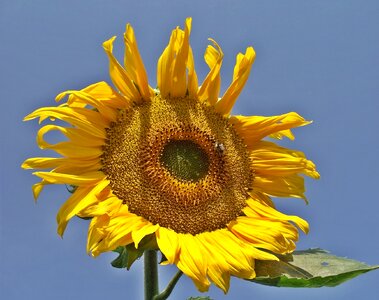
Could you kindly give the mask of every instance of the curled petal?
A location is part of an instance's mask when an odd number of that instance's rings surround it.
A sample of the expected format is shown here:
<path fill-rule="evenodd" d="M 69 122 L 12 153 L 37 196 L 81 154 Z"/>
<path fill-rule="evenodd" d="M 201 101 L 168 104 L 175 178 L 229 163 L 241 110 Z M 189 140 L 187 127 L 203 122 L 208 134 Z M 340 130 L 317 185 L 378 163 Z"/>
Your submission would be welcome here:
<path fill-rule="evenodd" d="M 215 46 L 208 45 L 204 57 L 206 62 L 209 66 L 210 70 L 202 85 L 199 90 L 198 95 L 200 101 L 208 101 L 208 104 L 215 105 L 218 100 L 221 82 L 220 70 L 222 65 L 223 53 L 220 47 L 213 39 L 209 39 Z"/>
<path fill-rule="evenodd" d="M 174 98 L 179 97 L 185 97 L 188 88 L 187 83 L 187 68 L 189 69 L 189 73 L 191 76 L 191 89 L 192 91 L 195 80 L 194 66 L 189 44 L 189 39 L 191 28 L 191 18 L 186 18 L 185 27 L 184 31 L 178 28 L 177 28 L 172 32 L 169 43 L 164 51 L 158 61 L 157 74 L 157 79 L 158 87 L 162 96 L 165 97 L 169 96 Z"/>
<path fill-rule="evenodd" d="M 47 118 L 56 118 L 78 127 L 84 131 L 88 134 L 105 139 L 106 137 L 105 128 L 107 128 L 109 124 L 98 112 L 82 108 L 75 107 L 75 108 L 62 106 L 58 107 L 44 107 L 36 110 L 24 118 L 24 121 L 26 121 L 39 117 L 41 122 Z"/>
<path fill-rule="evenodd" d="M 316 179 L 320 177 L 319 173 L 316 171 L 316 167 L 314 163 L 306 158 L 303 152 L 281 147 L 273 143 L 265 141 L 259 141 L 251 152 L 253 168 L 257 174 L 261 175 L 276 176 L 288 176 L 293 174 L 302 173 Z"/>
<path fill-rule="evenodd" d="M 154 95 L 154 91 L 148 84 L 148 79 L 146 71 L 142 60 L 139 52 L 137 43 L 132 26 L 129 24 L 127 24 L 125 33 L 124 34 L 125 50 L 124 61 L 124 65 L 129 78 L 137 85 L 141 95 L 142 99 L 148 100 Z"/>
<path fill-rule="evenodd" d="M 70 95 L 68 102 L 69 105 L 74 102 L 76 103 L 80 103 L 80 102 L 86 105 L 88 104 L 94 108 L 96 108 L 103 117 L 109 121 L 115 121 L 117 118 L 117 111 L 116 111 L 112 108 L 107 106 L 104 102 L 100 101 L 89 94 L 85 92 L 81 91 L 78 91 L 70 90 L 59 94 L 56 98 L 56 101 L 60 101 L 62 99 L 67 95 Z"/>
<path fill-rule="evenodd" d="M 221 114 L 225 115 L 229 115 L 231 111 L 234 104 L 242 90 L 248 78 L 250 73 L 251 67 L 255 59 L 255 52 L 252 47 L 248 47 L 245 54 L 239 53 L 237 56 L 236 64 L 234 70 L 233 79 L 232 83 L 227 90 L 223 96 L 215 105 L 215 109 Z"/>
<path fill-rule="evenodd" d="M 237 131 L 243 138 L 245 142 L 249 148 L 254 147 L 255 143 L 265 137 L 268 136 L 275 138 L 281 138 L 285 136 L 291 139 L 295 138 L 289 129 L 293 128 L 306 125 L 312 123 L 309 121 L 307 121 L 298 114 L 294 112 L 291 112 L 286 114 L 275 116 L 268 117 L 262 116 L 231 116 L 230 121 L 234 126 Z"/>
<path fill-rule="evenodd" d="M 103 47 L 105 51 L 109 58 L 109 70 L 112 81 L 119 91 L 130 101 L 138 101 L 142 99 L 142 97 L 136 85 L 130 77 L 130 76 L 113 55 L 113 43 L 116 38 L 115 36 L 103 43 Z"/>

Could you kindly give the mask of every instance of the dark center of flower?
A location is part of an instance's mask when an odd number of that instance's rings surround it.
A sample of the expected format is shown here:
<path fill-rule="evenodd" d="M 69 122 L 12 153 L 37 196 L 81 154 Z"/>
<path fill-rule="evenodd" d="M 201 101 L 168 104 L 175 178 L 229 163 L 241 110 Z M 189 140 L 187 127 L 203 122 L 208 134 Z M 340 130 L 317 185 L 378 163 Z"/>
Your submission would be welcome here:
<path fill-rule="evenodd" d="M 203 149 L 196 143 L 190 140 L 170 140 L 164 147 L 160 159 L 163 164 L 172 175 L 177 178 L 186 181 L 196 182 L 203 178 L 207 175 L 209 168 L 209 158 Z"/>

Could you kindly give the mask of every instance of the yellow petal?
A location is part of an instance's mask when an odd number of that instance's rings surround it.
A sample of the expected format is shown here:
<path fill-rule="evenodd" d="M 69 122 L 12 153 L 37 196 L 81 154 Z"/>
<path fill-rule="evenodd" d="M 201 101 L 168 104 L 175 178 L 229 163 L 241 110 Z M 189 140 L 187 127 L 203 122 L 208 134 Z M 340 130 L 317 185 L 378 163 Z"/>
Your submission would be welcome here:
<path fill-rule="evenodd" d="M 92 205 L 98 201 L 96 194 L 100 193 L 103 189 L 109 185 L 109 180 L 103 180 L 94 186 L 88 187 L 78 187 L 74 193 L 71 196 L 63 205 L 60 209 L 57 215 L 58 230 L 58 234 L 62 237 L 69 220 L 83 209 L 91 205 Z"/>
<path fill-rule="evenodd" d="M 298 237 L 297 230 L 295 227 L 285 222 L 281 222 L 273 220 L 260 218 L 247 217 L 238 217 L 237 220 L 231 223 L 228 228 L 242 240 L 249 242 L 255 247 L 268 250 L 277 253 L 287 253 L 294 250 L 295 244 L 291 241 L 296 241 Z M 291 231 L 291 228 L 293 233 L 289 235 L 286 235 L 293 239 L 289 240 L 284 234 L 284 231 Z"/>
<path fill-rule="evenodd" d="M 133 101 L 140 101 L 142 97 L 129 75 L 123 67 L 119 63 L 113 55 L 113 43 L 116 38 L 115 36 L 108 40 L 103 43 L 103 47 L 105 51 L 109 58 L 109 70 L 112 81 L 117 88 L 128 100 Z"/>
<path fill-rule="evenodd" d="M 236 64 L 234 69 L 233 80 L 231 84 L 223 96 L 215 105 L 215 110 L 224 115 L 229 115 L 235 102 L 243 88 L 249 76 L 250 70 L 255 58 L 255 52 L 252 47 L 248 47 L 245 54 L 240 53 L 237 55 L 237 59 Z"/>
<path fill-rule="evenodd" d="M 187 91 L 187 64 L 189 52 L 189 37 L 191 29 L 191 18 L 187 18 L 185 22 L 185 26 L 184 35 L 178 34 L 179 39 L 176 41 L 179 45 L 178 44 L 175 60 L 173 67 L 172 79 L 173 79 L 172 85 L 170 93 L 172 97 L 180 97 L 184 96 Z"/>
<path fill-rule="evenodd" d="M 211 105 L 215 105 L 218 100 L 221 82 L 220 70 L 222 65 L 223 53 L 220 47 L 213 39 L 209 39 L 213 43 L 215 47 L 208 45 L 204 57 L 205 60 L 210 69 L 210 70 L 199 90 L 198 94 L 199 100 L 204 101 L 208 101 Z"/>
<path fill-rule="evenodd" d="M 95 205 L 90 206 L 84 209 L 79 213 L 77 214 L 81 217 L 98 217 L 102 215 L 106 215 L 111 216 L 117 213 L 123 204 L 122 205 L 122 201 L 115 196 L 111 196 L 106 199 L 100 202 Z"/>
<path fill-rule="evenodd" d="M 86 93 L 90 95 L 94 98 L 101 102 L 105 105 L 112 108 L 121 109 L 128 108 L 130 105 L 130 101 L 118 93 L 110 86 L 106 82 L 102 81 L 91 85 L 81 90 L 81 91 Z M 71 99 L 75 97 L 70 96 L 67 102 L 71 105 L 75 103 L 75 101 L 80 101 L 80 99 Z"/>
<path fill-rule="evenodd" d="M 98 112 L 90 110 L 83 108 L 76 108 L 64 107 L 44 107 L 36 110 L 24 118 L 24 122 L 35 118 L 40 117 L 40 121 L 46 118 L 56 118 L 64 121 L 74 126 L 76 126 L 84 131 L 89 134 L 105 139 L 106 135 L 105 128 L 107 128 L 109 124 Z"/>
<path fill-rule="evenodd" d="M 62 142 L 45 148 L 50 149 L 55 151 L 63 156 L 76 159 L 92 160 L 98 158 L 102 155 L 103 151 L 100 147 L 83 147 L 79 145 L 74 144 L 71 142 Z"/>
<path fill-rule="evenodd" d="M 180 250 L 180 246 L 179 242 L 178 235 L 177 233 L 170 229 L 167 229 L 163 227 L 161 227 L 157 230 L 156 235 L 157 243 L 159 248 L 165 256 L 170 264 L 173 264 L 177 262 L 178 257 Z"/>
<path fill-rule="evenodd" d="M 87 243 L 86 249 L 88 253 L 94 249 L 95 249 L 98 242 L 102 240 L 103 238 L 103 232 L 102 228 L 109 224 L 110 217 L 107 215 L 101 215 L 99 216 L 94 216 L 91 220 L 88 230 Z M 100 253 L 98 252 L 94 253 L 91 254 L 94 256 L 96 256 Z"/>
<path fill-rule="evenodd" d="M 194 59 L 192 49 L 193 48 L 189 47 L 189 52 L 187 65 L 188 71 L 188 95 L 193 99 L 198 99 L 198 80 L 197 75 L 195 69 Z"/>
<path fill-rule="evenodd" d="M 109 220 L 109 223 L 104 226 L 100 229 L 101 233 L 99 236 L 100 238 L 94 247 L 90 250 L 96 253 L 97 252 L 101 252 L 110 251 L 115 249 L 119 246 L 123 246 L 133 242 L 132 233 L 145 225 L 148 222 L 141 217 L 140 217 L 126 211 L 122 212 L 121 208 L 118 214 L 112 215 Z"/>
<path fill-rule="evenodd" d="M 187 77 L 186 70 L 188 66 L 189 47 L 189 37 L 191 29 L 191 18 L 187 18 L 185 24 L 185 31 L 177 28 L 172 32 L 168 46 L 166 47 L 158 61 L 157 72 L 157 83 L 162 97 L 184 97 L 187 92 Z M 193 66 L 193 62 L 189 63 L 191 69 Z M 194 70 L 191 70 L 192 75 Z"/>
<path fill-rule="evenodd" d="M 168 97 L 171 89 L 172 67 L 173 67 L 174 53 L 175 49 L 174 48 L 175 41 L 177 34 L 178 28 L 172 32 L 169 43 L 163 52 L 158 61 L 157 68 L 157 85 L 162 96 L 164 97 Z"/>
<path fill-rule="evenodd" d="M 119 239 L 110 243 L 108 239 L 105 239 L 100 241 L 90 249 L 91 253 L 94 257 L 98 256 L 100 253 L 112 251 L 118 247 L 121 246 L 125 246 L 133 243 L 132 236 L 131 238 L 131 233 L 123 235 Z"/>
<path fill-rule="evenodd" d="M 280 138 L 286 136 L 291 139 L 295 138 L 294 137 L 289 129 L 309 124 L 312 122 L 307 121 L 295 112 L 291 112 L 286 114 L 275 116 L 268 117 L 260 116 L 231 116 L 230 121 L 236 130 L 244 140 L 246 144 L 249 148 L 254 147 L 255 143 L 265 137 L 268 136 L 276 138 Z"/>
<path fill-rule="evenodd" d="M 179 261 L 177 262 L 177 266 L 181 271 L 192 279 L 197 287 L 202 293 L 208 290 L 210 283 L 207 278 L 206 274 L 207 266 L 207 258 L 202 251 L 200 244 L 196 237 L 195 237 L 190 234 L 181 234 L 177 237 L 181 240 L 180 241 L 181 248 Z"/>
<path fill-rule="evenodd" d="M 251 156 L 253 164 L 253 168 L 256 173 L 265 176 L 265 175 L 272 176 L 288 176 L 293 174 L 302 173 L 316 179 L 320 177 L 319 173 L 316 171 L 316 167 L 314 163 L 306 158 L 303 152 L 281 147 L 273 143 L 265 141 L 261 141 L 256 143 L 251 152 Z"/>
<path fill-rule="evenodd" d="M 127 24 L 125 33 L 124 34 L 125 50 L 124 61 L 125 69 L 129 76 L 137 85 L 141 95 L 144 100 L 148 100 L 154 95 L 154 91 L 148 84 L 148 79 L 146 71 L 142 60 L 139 52 L 137 43 L 132 26 L 129 24 Z"/>
<path fill-rule="evenodd" d="M 214 243 L 209 243 L 208 239 L 204 237 L 204 233 L 196 236 L 199 241 L 203 246 L 202 250 L 207 258 L 208 263 L 208 267 L 207 274 L 212 282 L 226 293 L 228 291 L 230 284 L 230 266 L 225 258 L 219 250 L 214 248 Z"/>
<path fill-rule="evenodd" d="M 265 194 L 257 191 L 252 191 L 248 192 L 251 198 L 262 203 L 271 207 L 275 208 L 275 205 L 271 198 Z"/>
<path fill-rule="evenodd" d="M 78 175 L 67 174 L 50 172 L 34 172 L 33 174 L 45 180 L 49 183 L 54 184 L 65 184 L 78 186 L 85 185 L 93 185 L 103 180 L 107 176 L 103 172 L 99 171 L 95 171 L 90 173 Z"/>
<path fill-rule="evenodd" d="M 43 169 L 54 168 L 60 165 L 66 161 L 66 159 L 62 158 L 49 158 L 41 157 L 37 157 L 35 158 L 30 158 L 24 161 L 21 167 L 25 169 Z"/>
<path fill-rule="evenodd" d="M 97 109 L 102 116 L 106 119 L 111 122 L 116 120 L 117 118 L 117 110 L 114 109 L 105 105 L 104 104 L 104 103 L 93 97 L 89 94 L 85 92 L 81 91 L 69 90 L 58 94 L 55 101 L 59 101 L 63 99 L 66 95 L 70 95 L 70 97 L 68 101 L 68 105 L 70 102 L 81 103 L 87 104 Z"/>
<path fill-rule="evenodd" d="M 252 199 L 248 199 L 246 203 L 247 203 L 250 208 L 261 215 L 267 217 L 271 219 L 283 221 L 290 221 L 296 224 L 303 232 L 308 233 L 309 229 L 309 224 L 303 219 L 297 216 L 288 215 L 284 214 L 273 208 L 267 205 L 261 204 L 263 203 L 258 203 Z"/>
<path fill-rule="evenodd" d="M 61 165 L 53 169 L 52 172 L 58 173 L 62 173 L 76 175 L 81 175 L 91 173 L 97 171 L 99 171 L 102 167 L 102 165 L 99 159 L 97 158 L 93 160 L 85 158 L 72 158 L 70 157 L 66 159 L 68 162 Z"/>
<path fill-rule="evenodd" d="M 153 225 L 153 224 L 147 221 L 146 222 L 141 224 L 142 225 L 141 228 L 138 229 L 133 231 L 132 234 L 132 238 L 134 242 L 135 248 L 137 249 L 140 242 L 144 237 L 150 234 L 154 233 L 158 230 L 159 226 L 158 224 Z"/>
<path fill-rule="evenodd" d="M 37 143 L 41 149 L 51 149 L 54 145 L 46 142 L 44 139 L 45 134 L 51 131 L 58 131 L 60 132 L 69 139 L 70 139 L 73 145 L 77 145 L 80 147 L 102 147 L 105 143 L 105 139 L 97 137 L 91 136 L 86 132 L 78 128 L 68 128 L 60 126 L 54 125 L 49 124 L 44 126 L 45 127 L 40 128 L 37 134 Z"/>
<path fill-rule="evenodd" d="M 234 239 L 230 239 L 230 235 L 228 234 L 226 230 L 218 230 L 211 232 L 205 232 L 201 234 L 201 239 L 213 249 L 217 249 L 217 252 L 221 254 L 225 258 L 225 263 L 229 265 L 228 268 L 231 272 L 237 273 L 248 265 L 244 254 L 240 246 L 240 242 L 236 243 Z"/>
<path fill-rule="evenodd" d="M 278 260 L 275 256 L 269 253 L 259 250 L 244 242 L 237 237 L 230 231 L 227 229 L 222 229 L 207 233 L 203 233 L 205 238 L 207 239 L 210 244 L 217 248 L 217 250 L 224 256 L 226 260 L 229 265 L 229 269 L 231 274 L 242 278 L 253 278 L 255 274 L 253 267 L 254 263 L 254 259 L 271 260 Z"/>
<path fill-rule="evenodd" d="M 42 180 L 42 181 L 33 185 L 32 188 L 34 199 L 36 202 L 45 185 L 49 184 L 51 184 L 46 181 L 47 180 Z"/>
<path fill-rule="evenodd" d="M 253 188 L 257 191 L 271 196 L 280 197 L 288 197 L 301 198 L 308 202 L 304 194 L 305 190 L 304 185 L 304 178 L 296 174 L 284 177 L 270 176 L 257 175 L 254 178 L 253 184 Z"/>
<path fill-rule="evenodd" d="M 64 156 L 72 158 L 79 158 L 89 160 L 96 158 L 102 155 L 103 151 L 101 146 L 104 142 L 98 139 L 93 139 L 93 142 L 89 141 L 89 147 L 86 146 L 86 135 L 72 135 L 72 129 L 70 133 L 67 128 L 62 127 L 53 125 L 46 125 L 39 130 L 37 134 L 37 143 L 41 149 L 51 149 Z M 61 132 L 66 136 L 75 137 L 77 143 L 69 141 L 62 142 L 55 144 L 50 144 L 44 140 L 44 135 L 53 130 L 57 130 Z M 83 140 L 79 141 L 81 136 Z"/>
<path fill-rule="evenodd" d="M 101 168 L 101 164 L 98 159 L 94 160 L 90 160 L 67 158 L 53 158 L 37 157 L 35 158 L 29 158 L 22 164 L 22 168 L 27 169 L 50 169 L 54 168 L 53 172 L 59 173 L 74 174 L 79 174 L 88 173 L 92 171 L 97 171 Z"/>

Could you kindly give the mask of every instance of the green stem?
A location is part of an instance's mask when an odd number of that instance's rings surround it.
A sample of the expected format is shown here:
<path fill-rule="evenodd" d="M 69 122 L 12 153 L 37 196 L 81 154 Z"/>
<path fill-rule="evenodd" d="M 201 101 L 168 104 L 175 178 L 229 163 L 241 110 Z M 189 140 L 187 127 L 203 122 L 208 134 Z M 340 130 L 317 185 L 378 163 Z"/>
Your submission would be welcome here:
<path fill-rule="evenodd" d="M 164 291 L 158 295 L 157 295 L 152 299 L 155 300 L 166 300 L 170 295 L 176 284 L 182 275 L 183 274 L 182 271 L 179 270 L 172 279 L 169 283 Z"/>
<path fill-rule="evenodd" d="M 154 250 L 146 250 L 144 253 L 144 274 L 145 296 L 145 300 L 153 300 L 155 296 L 159 293 L 158 282 L 158 271 L 157 256 L 157 252 Z"/>

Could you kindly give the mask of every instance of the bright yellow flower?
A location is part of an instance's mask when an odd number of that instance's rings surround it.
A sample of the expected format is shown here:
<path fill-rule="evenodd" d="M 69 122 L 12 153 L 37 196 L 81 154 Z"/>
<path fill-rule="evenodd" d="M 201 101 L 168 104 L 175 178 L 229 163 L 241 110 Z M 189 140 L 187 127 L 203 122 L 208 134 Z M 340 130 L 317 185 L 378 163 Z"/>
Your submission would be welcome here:
<path fill-rule="evenodd" d="M 58 158 L 29 158 L 22 164 L 25 169 L 51 169 L 46 172 L 34 172 L 43 180 L 32 187 L 36 199 L 46 184 L 63 184 L 76 186 L 75 191 L 61 208 L 57 216 L 58 232 L 62 236 L 69 220 L 75 216 L 90 218 L 87 249 L 93 256 L 133 243 L 136 248 L 144 237 L 156 240 L 157 247 L 164 255 L 167 264 L 174 264 L 193 280 L 199 291 L 207 291 L 211 282 L 227 292 L 231 275 L 250 279 L 255 277 L 254 260 L 278 260 L 272 253 L 285 254 L 294 250 L 298 235 L 296 225 L 305 232 L 309 231 L 307 222 L 296 216 L 288 216 L 275 209 L 269 196 L 304 198 L 304 182 L 301 173 L 314 178 L 319 177 L 314 164 L 301 152 L 284 148 L 264 139 L 268 137 L 279 139 L 286 137 L 294 139 L 290 129 L 310 123 L 294 112 L 272 117 L 254 116 L 230 116 L 230 112 L 248 77 L 256 54 L 251 46 L 237 56 L 232 83 L 220 99 L 220 69 L 224 53 L 213 39 L 203 55 L 210 71 L 199 87 L 190 42 L 191 18 L 185 21 L 185 28 L 173 30 L 169 43 L 158 61 L 157 74 L 157 90 L 150 87 L 132 27 L 127 25 L 125 35 L 125 65 L 121 65 L 112 54 L 114 37 L 102 44 L 110 60 L 110 75 L 116 90 L 103 81 L 78 91 L 70 90 L 57 95 L 57 102 L 68 96 L 67 101 L 59 106 L 41 108 L 28 115 L 25 120 L 37 118 L 41 121 L 59 119 L 71 125 L 67 127 L 51 124 L 43 126 L 37 133 L 37 143 L 41 149 L 51 149 L 63 156 Z M 60 131 L 67 139 L 56 144 L 49 144 L 43 136 L 50 131 Z"/>

